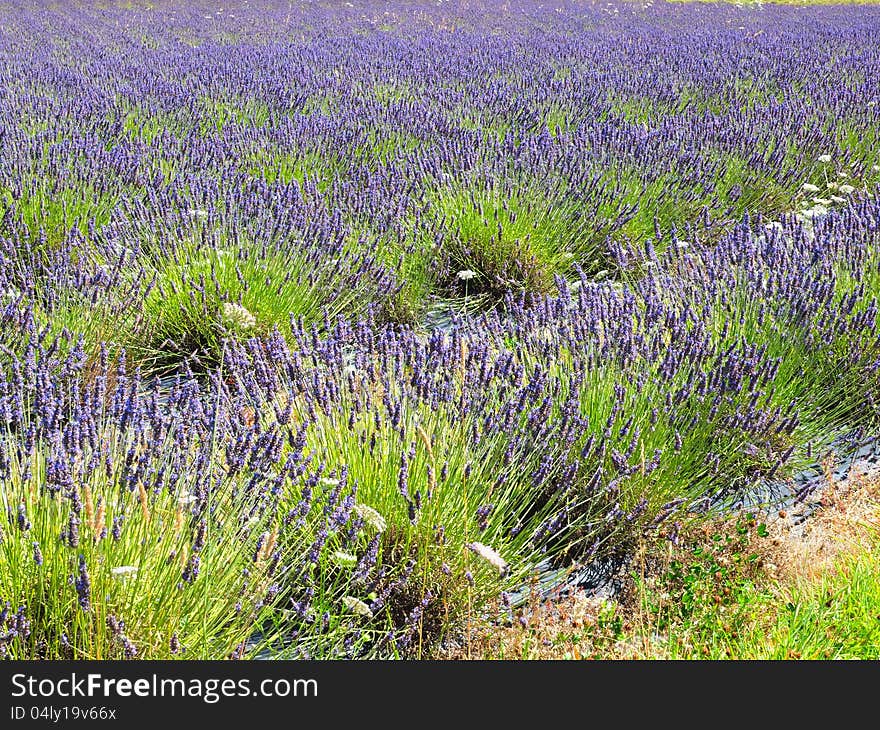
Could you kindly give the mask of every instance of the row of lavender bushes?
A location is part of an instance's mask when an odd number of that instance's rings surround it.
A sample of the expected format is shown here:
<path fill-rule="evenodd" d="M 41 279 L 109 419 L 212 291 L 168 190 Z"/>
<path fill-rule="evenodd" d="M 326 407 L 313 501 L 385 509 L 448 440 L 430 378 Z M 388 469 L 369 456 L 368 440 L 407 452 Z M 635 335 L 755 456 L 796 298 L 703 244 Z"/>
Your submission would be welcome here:
<path fill-rule="evenodd" d="M 15 656 L 224 656 L 266 648 L 312 656 L 406 655 L 430 649 L 474 607 L 525 580 L 540 559 L 563 563 L 619 554 L 645 529 L 673 529 L 683 511 L 699 509 L 702 499 L 738 496 L 755 483 L 818 456 L 832 434 L 875 427 L 880 345 L 876 323 L 880 202 L 870 198 L 817 220 L 809 230 L 793 216 L 780 227 L 749 220 L 715 246 L 679 245 L 660 257 L 639 282 L 619 287 L 588 282 L 526 307 L 509 296 L 506 308 L 424 337 L 410 328 L 340 320 L 328 331 L 292 324 L 293 336 L 226 340 L 219 365 L 206 379 L 180 374 L 165 382 L 104 350 L 93 361 L 80 344 L 30 336 L 20 356 L 7 347 L 1 382 L 3 521 L 1 594 L 12 598 L 5 615 L 4 651 Z M 19 316 L 11 303 L 3 316 Z"/>
<path fill-rule="evenodd" d="M 869 433 L 877 426 L 878 163 L 878 11 L 671 5 L 486 3 L 457 8 L 415 2 L 392 10 L 370 1 L 341 7 L 230 4 L 221 14 L 206 5 L 15 7 L 2 11 L 0 156 L 0 655 L 19 658 L 422 657 L 459 636 L 463 623 L 528 580 L 538 564 L 564 565 L 624 555 L 646 530 L 662 529 L 674 540 L 680 521 L 820 457 L 836 436 Z"/>

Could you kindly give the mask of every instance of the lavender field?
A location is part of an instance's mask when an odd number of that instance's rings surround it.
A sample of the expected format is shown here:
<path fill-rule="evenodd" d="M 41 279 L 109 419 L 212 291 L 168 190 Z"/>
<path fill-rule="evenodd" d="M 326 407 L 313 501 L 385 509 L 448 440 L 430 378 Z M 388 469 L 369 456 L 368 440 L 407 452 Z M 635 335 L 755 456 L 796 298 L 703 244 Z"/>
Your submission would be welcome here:
<path fill-rule="evenodd" d="M 642 535 L 661 531 L 674 542 L 680 526 L 818 461 L 830 448 L 880 432 L 880 7 L 494 0 L 475 2 L 4 2 L 0 20 L 0 657 L 49 659 L 424 658 L 457 641 L 467 620 L 505 602 L 537 572 L 624 560 Z"/>

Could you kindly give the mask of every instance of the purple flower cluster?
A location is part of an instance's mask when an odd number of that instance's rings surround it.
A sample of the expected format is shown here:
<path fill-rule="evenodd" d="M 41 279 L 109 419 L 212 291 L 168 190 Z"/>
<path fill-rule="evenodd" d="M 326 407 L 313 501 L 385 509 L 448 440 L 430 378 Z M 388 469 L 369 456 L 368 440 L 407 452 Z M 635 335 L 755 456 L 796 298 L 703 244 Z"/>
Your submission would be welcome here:
<path fill-rule="evenodd" d="M 415 2 L 392 10 L 368 0 L 346 8 L 264 3 L 258 10 L 236 2 L 221 12 L 209 5 L 159 3 L 149 12 L 121 8 L 107 14 L 86 3 L 70 3 L 63 13 L 12 4 L 0 16 L 7 31 L 0 52 L 5 87 L 0 102 L 0 206 L 5 212 L 0 247 L 0 276 L 4 329 L 38 336 L 56 313 L 78 307 L 100 313 L 97 338 L 135 328 L 147 347 L 175 344 L 178 355 L 200 348 L 204 322 L 218 320 L 218 304 L 276 297 L 290 304 L 294 317 L 358 316 L 370 309 L 397 318 L 412 276 L 427 277 L 438 292 L 475 291 L 487 281 L 485 252 L 476 251 L 471 218 L 526 268 L 532 266 L 526 237 L 556 249 L 549 271 L 567 275 L 627 265 L 626 240 L 643 239 L 656 223 L 694 226 L 694 233 L 713 238 L 748 210 L 777 215 L 791 207 L 804 182 L 819 182 L 826 153 L 856 181 L 875 179 L 880 93 L 871 81 L 879 63 L 876 8 L 762 8 L 759 13 L 725 5 L 692 5 L 476 3 L 460 9 Z M 153 298 L 186 301 L 186 321 L 169 322 L 138 311 Z M 662 234 L 643 248 L 650 264 L 656 247 L 676 237 Z M 504 289 L 506 262 L 495 273 L 494 290 Z M 458 276 L 464 267 L 478 270 L 470 283 Z M 516 288 L 528 280 L 513 272 L 508 283 Z"/>
<path fill-rule="evenodd" d="M 7 658 L 10 653 L 10 648 L 15 644 L 25 645 L 31 635 L 31 622 L 28 618 L 25 606 L 20 606 L 16 612 L 12 611 L 10 603 L 6 601 L 0 611 L 0 659 Z"/>

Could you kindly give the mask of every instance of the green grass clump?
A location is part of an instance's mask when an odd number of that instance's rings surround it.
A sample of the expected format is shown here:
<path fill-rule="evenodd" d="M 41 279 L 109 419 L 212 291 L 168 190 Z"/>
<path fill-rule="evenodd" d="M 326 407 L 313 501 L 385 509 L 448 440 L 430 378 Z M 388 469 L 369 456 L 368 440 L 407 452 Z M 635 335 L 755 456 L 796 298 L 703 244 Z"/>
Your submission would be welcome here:
<path fill-rule="evenodd" d="M 509 183 L 475 187 L 456 187 L 438 194 L 429 206 L 434 215 L 447 232 L 439 252 L 448 278 L 439 284 L 450 294 L 497 301 L 508 291 L 539 295 L 553 291 L 556 276 L 571 277 L 578 267 L 588 272 L 603 267 L 602 239 L 595 232 L 576 203 L 549 199 L 546 191 L 540 193 L 537 188 Z"/>
<path fill-rule="evenodd" d="M 6 202 L 8 221 L 3 221 L 2 227 L 7 234 L 20 235 L 33 250 L 56 249 L 69 235 L 73 227 L 83 234 L 88 233 L 90 227 L 101 226 L 109 221 L 116 202 L 116 196 L 110 191 L 98 190 L 86 183 L 74 185 L 61 183 L 46 177 L 40 177 L 24 182 L 17 198 L 7 191 L 2 197 Z"/>
<path fill-rule="evenodd" d="M 532 453 L 518 453 L 514 463 L 505 454 L 512 438 L 496 432 L 477 441 L 473 438 L 484 416 L 476 411 L 463 417 L 454 406 L 431 407 L 427 402 L 417 403 L 389 374 L 351 369 L 349 384 L 339 401 L 319 410 L 295 393 L 280 391 L 274 395 L 275 409 L 284 408 L 293 422 L 311 421 L 303 437 L 308 450 L 333 469 L 345 468 L 348 481 L 357 485 L 357 501 L 378 512 L 388 525 L 376 547 L 378 559 L 393 578 L 409 564 L 405 581 L 383 577 L 372 593 L 388 590 L 386 619 L 399 631 L 411 611 L 420 610 L 416 635 L 401 653 L 424 657 L 461 624 L 469 610 L 477 610 L 506 586 L 524 579 L 541 556 L 541 546 L 533 540 L 536 528 L 558 505 L 546 498 L 541 506 L 533 504 L 528 475 L 546 454 L 536 447 Z M 492 548 L 508 564 L 503 570 L 467 546 L 477 541 Z M 362 410 L 364 400 L 381 397 L 389 406 L 382 419 Z M 493 395 L 488 395 L 487 405 L 497 404 Z"/>
<path fill-rule="evenodd" d="M 358 249 L 375 251 L 376 259 L 387 269 L 394 272 L 399 285 L 382 301 L 382 308 L 378 315 L 379 321 L 394 322 L 415 325 L 422 323 L 436 291 L 438 275 L 437 266 L 437 253 L 435 247 L 423 245 L 422 241 L 415 235 L 379 236 L 371 233 L 362 235 L 358 240 Z"/>
<path fill-rule="evenodd" d="M 330 152 L 321 153 L 306 151 L 295 153 L 269 149 L 258 149 L 249 154 L 249 164 L 246 168 L 253 177 L 264 179 L 268 184 L 280 183 L 286 185 L 295 179 L 301 186 L 307 181 L 314 183 L 318 191 L 323 193 L 329 187 L 337 173 L 338 163 Z"/>
<path fill-rule="evenodd" d="M 31 452 L 21 458 L 11 455 L 0 489 L 4 518 L 0 534 L 0 597 L 14 613 L 21 605 L 30 629 L 1 644 L 2 653 L 16 659 L 214 658 L 231 656 L 247 642 L 260 618 L 269 584 L 268 560 L 252 560 L 257 535 L 272 531 L 271 513 L 260 513 L 246 531 L 242 529 L 238 516 L 253 505 L 241 494 L 247 476 L 219 478 L 209 497 L 211 517 L 196 514 L 193 506 L 205 485 L 198 483 L 196 457 L 218 458 L 209 435 L 188 454 L 174 453 L 175 437 L 171 430 L 160 444 L 154 441 L 150 447 L 163 449 L 145 457 L 137 440 L 121 441 L 110 427 L 99 434 L 109 452 L 84 453 L 73 465 L 55 454 L 50 444 L 38 439 Z M 135 457 L 163 465 L 179 478 L 166 489 L 129 479 L 124 456 L 127 450 Z M 102 468 L 87 470 L 90 458 L 108 461 L 109 473 Z M 62 483 L 76 477 L 74 488 Z M 87 474 L 80 482 L 80 469 Z"/>
<path fill-rule="evenodd" d="M 266 335 L 276 327 L 289 332 L 291 318 L 306 324 L 364 313 L 380 296 L 380 281 L 357 275 L 358 267 L 371 265 L 370 259 L 352 248 L 340 247 L 336 261 L 315 265 L 316 251 L 295 238 L 286 245 L 260 246 L 247 241 L 232 243 L 223 248 L 202 244 L 181 245 L 173 254 L 159 255 L 153 259 L 155 279 L 144 300 L 142 324 L 127 344 L 134 357 L 162 366 L 193 357 L 202 368 L 218 363 L 224 338 L 244 339 Z"/>
<path fill-rule="evenodd" d="M 880 624 L 877 609 L 880 604 L 880 583 L 875 557 L 876 553 L 872 552 L 841 560 L 835 571 L 825 575 L 816 583 L 796 588 L 780 608 L 775 621 L 761 629 L 748 632 L 728 648 L 728 654 L 746 659 L 846 659 L 875 660 L 880 658 Z"/>
<path fill-rule="evenodd" d="M 268 105 L 263 101 L 253 97 L 241 98 L 225 98 L 215 95 L 209 95 L 199 99 L 196 107 L 197 111 L 194 117 L 195 124 L 202 135 L 217 134 L 222 133 L 225 127 L 231 125 L 262 127 L 271 119 L 271 111 Z"/>

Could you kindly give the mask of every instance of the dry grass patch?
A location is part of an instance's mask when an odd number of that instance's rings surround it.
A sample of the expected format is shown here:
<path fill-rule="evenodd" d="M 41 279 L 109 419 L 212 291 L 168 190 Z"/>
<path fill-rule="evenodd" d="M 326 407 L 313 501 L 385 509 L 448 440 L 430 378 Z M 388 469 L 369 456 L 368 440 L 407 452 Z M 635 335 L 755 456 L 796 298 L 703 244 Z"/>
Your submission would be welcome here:
<path fill-rule="evenodd" d="M 536 590 L 527 605 L 512 610 L 499 604 L 491 616 L 474 619 L 457 644 L 444 650 L 441 659 L 591 659 L 614 660 L 686 658 L 740 658 L 738 653 L 759 658 L 800 658 L 801 651 L 778 651 L 777 640 L 763 652 L 762 637 L 788 632 L 786 611 L 810 610 L 815 596 L 828 590 L 829 581 L 845 587 L 855 560 L 869 558 L 880 531 L 880 470 L 868 463 L 856 463 L 844 480 L 833 479 L 833 464 L 826 463 L 824 483 L 802 502 L 784 510 L 741 514 L 686 526 L 675 545 L 662 535 L 643 541 L 623 580 L 623 588 L 612 600 L 580 592 L 541 599 Z"/>

